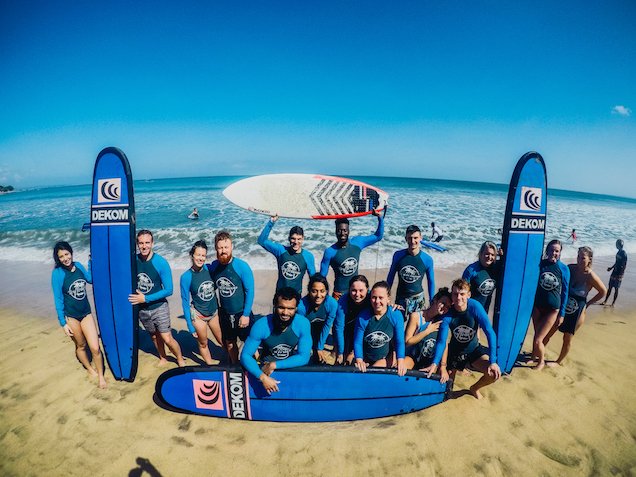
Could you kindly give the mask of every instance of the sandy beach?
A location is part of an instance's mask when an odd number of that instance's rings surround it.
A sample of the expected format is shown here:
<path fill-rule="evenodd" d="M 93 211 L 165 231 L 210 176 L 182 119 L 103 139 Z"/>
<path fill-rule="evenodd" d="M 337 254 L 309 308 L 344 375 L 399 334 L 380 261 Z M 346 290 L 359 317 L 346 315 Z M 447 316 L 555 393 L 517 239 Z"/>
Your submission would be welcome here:
<path fill-rule="evenodd" d="M 402 475 L 406 472 L 424 476 L 482 475 L 487 476 L 518 475 L 636 475 L 636 368 L 630 364 L 636 361 L 636 267 L 628 267 L 616 308 L 591 306 L 585 326 L 578 332 L 565 366 L 537 372 L 527 368 L 516 368 L 511 376 L 484 390 L 485 400 L 478 401 L 466 395 L 414 414 L 364 421 L 318 424 L 295 424 L 244 422 L 178 414 L 164 410 L 153 402 L 155 380 L 162 373 L 146 332 L 141 332 L 138 376 L 133 383 L 117 382 L 107 373 L 108 389 L 99 390 L 74 357 L 73 345 L 60 328 L 55 317 L 49 284 L 50 267 L 28 262 L 19 268 L 5 262 L 0 280 L 0 335 L 4 344 L 0 360 L 0 476 L 131 475 L 172 476 L 228 474 L 233 475 Z M 178 292 L 170 299 L 175 333 L 190 364 L 200 363 L 195 343 L 182 320 Z M 275 281 L 274 272 L 258 271 L 255 313 L 268 313 Z M 462 270 L 436 270 L 437 286 L 448 285 Z M 595 260 L 594 268 L 606 283 L 609 258 Z M 561 334 L 557 334 L 548 347 L 548 358 L 555 359 L 561 346 Z M 454 389 L 466 389 L 477 376 L 459 376 Z M 367 273 L 370 278 L 384 278 L 386 271 Z M 219 348 L 211 342 L 212 354 L 219 358 Z M 181 271 L 174 270 L 176 284 Z"/>

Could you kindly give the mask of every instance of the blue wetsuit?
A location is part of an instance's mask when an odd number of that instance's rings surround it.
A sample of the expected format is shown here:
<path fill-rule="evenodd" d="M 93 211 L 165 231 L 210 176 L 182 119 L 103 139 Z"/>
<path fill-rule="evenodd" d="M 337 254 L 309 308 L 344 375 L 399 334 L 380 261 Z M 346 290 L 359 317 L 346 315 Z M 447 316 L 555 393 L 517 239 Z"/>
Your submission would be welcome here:
<path fill-rule="evenodd" d="M 374 317 L 373 312 L 369 309 L 364 309 L 358 316 L 354 333 L 354 354 L 356 359 L 360 358 L 370 363 L 374 362 L 387 357 L 389 353 L 391 340 L 395 340 L 395 348 L 397 359 L 405 358 L 404 330 L 404 320 L 401 313 L 392 309 L 389 307 L 386 312 L 379 320 Z"/>
<path fill-rule="evenodd" d="M 421 341 L 414 345 L 407 347 L 406 352 L 413 360 L 415 364 L 415 368 L 420 369 L 428 366 L 432 363 L 434 356 L 435 348 L 439 331 L 435 331 L 425 336 Z M 420 333 L 426 330 L 428 326 L 441 320 L 440 316 L 436 317 L 432 322 L 426 321 L 420 311 L 419 316 L 419 326 L 415 333 L 416 334 Z"/>
<path fill-rule="evenodd" d="M 153 310 L 167 302 L 166 298 L 172 295 L 173 291 L 172 275 L 168 262 L 162 257 L 154 252 L 149 260 L 141 260 L 140 255 L 137 255 L 137 290 L 144 294 L 146 302 L 139 305 L 139 308 L 143 310 Z"/>
<path fill-rule="evenodd" d="M 349 280 L 354 276 L 358 274 L 359 260 L 360 254 L 363 249 L 381 240 L 384 232 L 384 222 L 382 217 L 378 215 L 378 226 L 376 231 L 373 235 L 356 237 L 350 238 L 345 246 L 341 248 L 337 242 L 325 250 L 321 263 L 320 272 L 326 279 L 330 265 L 333 270 L 335 275 L 333 291 L 337 293 L 343 293 L 347 291 L 349 286 Z"/>
<path fill-rule="evenodd" d="M 201 315 L 208 317 L 212 316 L 216 313 L 218 306 L 216 294 L 216 289 L 208 267 L 204 266 L 197 272 L 191 268 L 187 270 L 181 275 L 180 282 L 180 289 L 183 313 L 190 333 L 194 333 L 195 329 L 192 323 L 190 300 L 190 296 L 192 305 Z"/>
<path fill-rule="evenodd" d="M 540 262 L 540 272 L 539 281 L 536 292 L 534 305 L 541 309 L 559 309 L 559 316 L 565 316 L 565 311 L 568 301 L 568 292 L 570 277 L 570 270 L 559 259 L 555 264 L 545 259 Z"/>
<path fill-rule="evenodd" d="M 76 269 L 72 272 L 64 267 L 57 267 L 53 269 L 51 281 L 54 299 L 55 307 L 59 323 L 63 327 L 66 323 L 66 316 L 80 320 L 91 313 L 90 305 L 87 296 L 86 283 L 92 283 L 91 266 L 90 260 L 88 270 L 82 266 L 79 262 L 72 262 Z"/>
<path fill-rule="evenodd" d="M 448 357 L 449 369 L 456 369 L 461 370 L 484 354 L 489 354 L 490 364 L 497 363 L 496 348 L 496 336 L 489 319 L 482 305 L 471 297 L 468 301 L 466 310 L 461 312 L 452 307 L 442 319 L 437 341 L 433 363 L 439 365 L 443 355 L 449 332 L 451 332 Z M 480 327 L 485 332 L 489 345 L 488 349 L 479 344 L 477 331 Z"/>
<path fill-rule="evenodd" d="M 488 267 L 484 267 L 478 260 L 467 267 L 463 273 L 462 278 L 470 283 L 471 297 L 480 303 L 488 314 L 493 293 L 497 285 L 500 273 L 500 261 L 498 260 Z"/>
<path fill-rule="evenodd" d="M 297 313 L 304 316 L 310 321 L 313 344 L 313 348 L 317 350 L 323 350 L 335 319 L 338 308 L 338 302 L 331 296 L 326 296 L 326 298 L 316 311 L 311 303 L 309 296 L 304 296 L 300 302 L 297 309 Z"/>
<path fill-rule="evenodd" d="M 284 287 L 290 287 L 294 289 L 300 294 L 302 291 L 302 282 L 304 274 L 307 273 L 310 277 L 316 273 L 314 257 L 309 251 L 302 249 L 300 253 L 295 253 L 290 246 L 286 247 L 267 239 L 275 223 L 269 219 L 258 238 L 258 244 L 275 256 L 277 261 L 278 277 L 276 288 L 278 290 Z"/>
<path fill-rule="evenodd" d="M 338 301 L 338 307 L 336 312 L 336 316 L 333 328 L 333 332 L 338 352 L 346 357 L 353 349 L 353 343 L 355 326 L 357 318 L 362 310 L 370 308 L 370 302 L 369 295 L 359 304 L 355 304 L 348 293 L 342 296 Z"/>
<path fill-rule="evenodd" d="M 240 358 L 241 363 L 245 369 L 258 379 L 263 373 L 253 355 L 262 344 L 261 361 L 266 362 L 276 361 L 276 369 L 286 369 L 306 365 L 309 361 L 311 353 L 312 343 L 310 324 L 307 318 L 297 313 L 293 318 L 291 325 L 277 333 L 274 324 L 274 318 L 271 314 L 256 321 L 252 327 L 242 350 Z"/>
<path fill-rule="evenodd" d="M 409 298 L 423 293 L 423 279 L 425 275 L 428 283 L 428 288 L 429 302 L 435 294 L 435 285 L 433 265 L 433 260 L 430 255 L 420 250 L 416 255 L 409 254 L 407 248 L 394 253 L 391 266 L 387 278 L 387 282 L 391 288 L 396 274 L 398 275 L 398 286 L 396 296 L 396 302 L 401 305 Z M 406 314 L 418 310 L 414 309 L 410 310 L 406 309 Z M 420 306 L 416 307 L 420 310 L 423 306 L 423 302 Z"/>

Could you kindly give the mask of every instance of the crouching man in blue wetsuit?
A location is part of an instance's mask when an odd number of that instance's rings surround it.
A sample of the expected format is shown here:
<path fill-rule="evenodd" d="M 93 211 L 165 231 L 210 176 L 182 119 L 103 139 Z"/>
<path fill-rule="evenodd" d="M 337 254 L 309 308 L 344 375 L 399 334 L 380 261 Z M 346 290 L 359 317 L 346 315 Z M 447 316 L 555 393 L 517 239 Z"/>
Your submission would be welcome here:
<path fill-rule="evenodd" d="M 254 297 L 254 280 L 252 271 L 246 262 L 233 256 L 233 246 L 231 236 L 227 231 L 220 231 L 214 237 L 217 259 L 209 265 L 209 270 L 219 295 L 219 316 L 223 345 L 232 363 L 238 363 L 237 337 L 244 342 L 248 335 L 253 321 L 252 308 Z"/>
<path fill-rule="evenodd" d="M 296 313 L 300 296 L 293 288 L 285 287 L 276 292 L 273 301 L 273 313 L 256 321 L 253 326 L 241 352 L 240 362 L 248 372 L 260 380 L 268 394 L 279 391 L 278 384 L 281 383 L 271 376 L 276 369 L 287 369 L 305 365 L 309 362 L 312 346 L 311 327 L 308 318 Z M 260 354 L 262 363 L 260 367 L 254 356 L 259 346 L 263 346 Z"/>
<path fill-rule="evenodd" d="M 259 245 L 275 256 L 277 261 L 278 279 L 276 285 L 276 291 L 287 286 L 293 288 L 300 294 L 302 290 L 302 284 L 303 278 L 306 272 L 311 278 L 315 273 L 315 265 L 314 256 L 308 251 L 302 248 L 304 240 L 304 232 L 301 227 L 295 226 L 290 229 L 288 238 L 289 242 L 289 246 L 284 246 L 268 239 L 270 233 L 275 223 L 278 219 L 277 215 L 270 218 L 259 236 L 257 241 Z"/>
<path fill-rule="evenodd" d="M 467 365 L 484 374 L 477 382 L 470 387 L 470 393 L 479 400 L 483 397 L 479 390 L 500 378 L 501 372 L 497 363 L 496 350 L 496 336 L 483 306 L 478 302 L 470 298 L 470 284 L 461 278 L 453 282 L 451 294 L 453 303 L 452 307 L 442 320 L 437 341 L 433 363 L 423 370 L 430 375 L 439 369 L 443 379 L 447 374 L 447 367 L 450 371 L 450 375 L 453 379 L 456 372 L 465 369 Z M 480 327 L 488 338 L 489 349 L 479 343 L 477 334 Z M 448 355 L 448 363 L 441 362 L 446 346 L 450 329 L 451 333 Z"/>
<path fill-rule="evenodd" d="M 337 242 L 325 250 L 321 263 L 320 270 L 321 275 L 327 278 L 329 267 L 333 268 L 334 274 L 333 296 L 337 301 L 348 290 L 349 282 L 352 277 L 358 274 L 359 261 L 361 252 L 363 249 L 379 241 L 383 238 L 384 230 L 384 223 L 383 218 L 377 211 L 373 211 L 373 215 L 377 216 L 378 220 L 378 227 L 373 235 L 349 238 L 349 220 L 345 218 L 335 220 Z"/>
<path fill-rule="evenodd" d="M 168 262 L 158 254 L 153 252 L 153 236 L 151 231 L 143 229 L 137 233 L 137 245 L 139 252 L 137 256 L 137 289 L 135 294 L 129 295 L 129 302 L 139 306 L 139 319 L 146 330 L 151 336 L 159 355 L 159 366 L 167 365 L 167 357 L 164 344 L 169 348 L 176 358 L 179 367 L 185 366 L 179 343 L 172 337 L 169 306 L 167 302 L 167 297 L 172 295 L 173 291 L 172 275 Z"/>

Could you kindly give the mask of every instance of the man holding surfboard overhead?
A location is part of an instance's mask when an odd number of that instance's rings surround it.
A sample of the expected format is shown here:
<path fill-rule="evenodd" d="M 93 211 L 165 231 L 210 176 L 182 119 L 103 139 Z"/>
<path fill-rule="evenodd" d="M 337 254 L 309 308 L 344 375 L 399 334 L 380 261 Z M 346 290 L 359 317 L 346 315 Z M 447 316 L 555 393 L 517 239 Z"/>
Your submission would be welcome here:
<path fill-rule="evenodd" d="M 411 313 L 423 310 L 425 306 L 425 295 L 423 287 L 424 275 L 427 279 L 429 302 L 430 304 L 435 293 L 435 283 L 432 257 L 421 250 L 421 231 L 417 225 L 409 225 L 406 230 L 405 238 L 408 248 L 395 252 L 387 278 L 387 282 L 391 288 L 397 272 L 398 278 L 398 286 L 396 296 L 396 304 L 404 308 L 405 317 L 408 317 Z"/>
<path fill-rule="evenodd" d="M 363 249 L 379 241 L 383 238 L 384 230 L 384 223 L 382 215 L 376 210 L 371 213 L 378 218 L 378 227 L 373 235 L 349 238 L 349 220 L 346 218 L 340 218 L 335 221 L 337 242 L 325 250 L 321 263 L 320 272 L 326 279 L 330 266 L 334 272 L 334 284 L 333 297 L 337 300 L 348 290 L 349 280 L 354 276 L 358 274 L 359 260 L 360 254 Z"/>
<path fill-rule="evenodd" d="M 223 345 L 229 356 L 231 364 L 238 363 L 238 357 L 237 338 L 246 341 L 253 318 L 252 309 L 254 298 L 254 280 L 252 271 L 246 262 L 233 256 L 233 248 L 231 235 L 226 231 L 219 231 L 214 238 L 217 259 L 210 264 L 209 270 L 219 293 L 219 320 L 221 328 Z"/>
<path fill-rule="evenodd" d="M 139 306 L 139 319 L 146 330 L 151 336 L 154 345 L 158 352 L 161 366 L 167 364 L 167 358 L 164 343 L 175 356 L 180 367 L 186 366 L 179 343 L 172 337 L 170 319 L 170 310 L 166 298 L 172 295 L 173 291 L 172 275 L 168 262 L 161 256 L 153 252 L 153 236 L 150 230 L 142 229 L 137 234 L 137 246 L 139 250 L 137 257 L 137 288 L 136 293 L 129 295 L 129 302 Z"/>
<path fill-rule="evenodd" d="M 291 287 L 284 287 L 276 291 L 273 301 L 273 313 L 257 321 L 252 328 L 246 341 L 241 354 L 241 363 L 247 371 L 261 381 L 265 389 L 269 394 L 279 391 L 278 382 L 270 376 L 277 369 L 287 369 L 305 365 L 309 362 L 312 346 L 311 326 L 308 319 L 296 313 L 300 297 L 298 293 Z M 260 355 L 263 364 L 260 368 L 254 356 L 259 346 L 263 346 Z"/>
<path fill-rule="evenodd" d="M 278 278 L 276 286 L 276 291 L 287 286 L 293 288 L 300 294 L 302 293 L 302 282 L 306 272 L 311 278 L 315 273 L 315 263 L 313 255 L 308 251 L 302 248 L 304 240 L 304 232 L 302 228 L 298 226 L 292 227 L 289 232 L 289 246 L 285 247 L 268 239 L 270 233 L 275 223 L 278 219 L 278 215 L 273 215 L 268 221 L 258 238 L 258 244 L 266 250 L 274 255 L 277 261 Z"/>

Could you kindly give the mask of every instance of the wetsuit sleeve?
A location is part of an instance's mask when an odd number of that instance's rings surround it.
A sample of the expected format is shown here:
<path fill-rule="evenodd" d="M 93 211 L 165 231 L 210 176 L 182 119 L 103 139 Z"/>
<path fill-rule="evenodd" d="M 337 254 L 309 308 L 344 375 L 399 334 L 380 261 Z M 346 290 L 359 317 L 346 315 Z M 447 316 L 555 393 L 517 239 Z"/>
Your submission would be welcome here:
<path fill-rule="evenodd" d="M 347 297 L 348 295 L 346 294 L 341 297 L 337 303 L 337 308 L 335 316 L 334 325 L 334 329 L 333 333 L 336 341 L 336 345 L 338 349 L 338 354 L 344 354 L 344 339 L 345 317 L 345 309 Z"/>
<path fill-rule="evenodd" d="M 365 318 L 366 313 L 363 312 L 357 317 L 354 332 L 353 346 L 354 350 L 354 357 L 357 358 L 364 359 L 363 342 L 364 336 L 364 332 L 368 323 L 368 319 Z"/>
<path fill-rule="evenodd" d="M 379 241 L 383 238 L 384 230 L 384 221 L 381 215 L 378 218 L 378 226 L 375 233 L 372 235 L 355 237 L 350 240 L 350 243 L 357 246 L 362 249 L 374 244 Z"/>
<path fill-rule="evenodd" d="M 401 257 L 401 251 L 396 251 L 393 256 L 391 265 L 387 276 L 387 281 L 390 290 L 392 288 L 394 279 L 397 272 L 397 264 Z"/>
<path fill-rule="evenodd" d="M 561 307 L 559 312 L 559 316 L 565 316 L 565 310 L 567 306 L 570 277 L 570 272 L 569 268 L 559 261 L 559 267 L 561 268 L 562 276 L 561 299 Z"/>
<path fill-rule="evenodd" d="M 162 285 L 163 288 L 155 293 L 146 295 L 145 298 L 146 302 L 151 302 L 166 298 L 173 294 L 173 287 L 172 276 L 169 264 L 163 257 L 155 254 L 151 259 L 153 265 L 157 271 L 161 279 Z"/>
<path fill-rule="evenodd" d="M 292 328 L 299 338 L 297 346 L 297 353 L 285 359 L 276 361 L 276 369 L 287 369 L 306 365 L 309 361 L 311 353 L 313 342 L 311 335 L 311 328 L 309 320 L 303 316 L 296 315 L 292 324 Z"/>
<path fill-rule="evenodd" d="M 276 256 L 277 258 L 285 252 L 285 248 L 280 244 L 274 242 L 268 239 L 270 233 L 274 225 L 274 221 L 268 220 L 266 224 L 258 238 L 257 243 L 266 250 Z"/>
<path fill-rule="evenodd" d="M 404 320 L 403 315 L 399 312 L 396 311 L 389 308 L 390 318 L 394 328 L 395 349 L 396 355 L 398 359 L 405 357 L 405 341 Z"/>
<path fill-rule="evenodd" d="M 332 245 L 325 250 L 321 263 L 320 269 L 320 273 L 323 277 L 327 278 L 330 262 L 335 255 L 337 251 Z"/>
<path fill-rule="evenodd" d="M 298 304 L 296 313 L 303 316 L 306 316 L 307 312 L 307 308 L 305 304 L 305 298 L 301 299 L 299 303 Z"/>
<path fill-rule="evenodd" d="M 470 283 L 470 281 L 476 273 L 475 268 L 475 263 L 473 263 L 468 266 L 464 271 L 461 278 Z"/>
<path fill-rule="evenodd" d="M 241 279 L 245 293 L 245 299 L 243 311 L 243 316 L 250 316 L 253 304 L 255 292 L 255 288 L 253 272 L 247 263 L 241 260 L 237 259 L 235 261 L 235 270 Z"/>
<path fill-rule="evenodd" d="M 304 258 L 307 265 L 307 272 L 310 278 L 312 276 L 316 273 L 315 265 L 315 261 L 314 257 L 312 253 L 308 251 L 303 249 L 301 253 Z"/>
<path fill-rule="evenodd" d="M 434 263 L 432 257 L 423 252 L 419 255 L 425 267 L 426 271 L 426 275 L 428 287 L 429 299 L 429 303 L 431 303 L 434 295 L 435 295 L 435 290 L 434 267 Z"/>
<path fill-rule="evenodd" d="M 436 343 L 435 352 L 433 363 L 438 366 L 443 356 L 444 351 L 447 345 L 447 340 L 448 338 L 450 323 L 453 317 L 447 316 L 443 318 L 440 326 Z"/>
<path fill-rule="evenodd" d="M 64 312 L 64 306 L 63 287 L 64 273 L 61 268 L 55 268 L 52 273 L 52 277 L 51 279 L 54 302 L 58 320 L 62 328 L 66 323 Z"/>
<path fill-rule="evenodd" d="M 74 262 L 77 268 L 79 268 L 82 272 L 87 282 L 92 284 L 91 261 L 89 261 L 88 264 L 88 268 L 86 268 L 79 262 Z"/>
<path fill-rule="evenodd" d="M 497 346 L 496 339 L 496 335 L 492 326 L 489 318 L 482 305 L 473 299 L 469 300 L 469 305 L 473 314 L 476 318 L 480 327 L 485 332 L 489 347 L 489 355 L 490 363 L 493 364 L 497 363 L 497 356 L 496 352 Z"/>
<path fill-rule="evenodd" d="M 195 329 L 192 323 L 191 315 L 190 302 L 190 288 L 192 280 L 192 274 L 191 270 L 188 270 L 182 274 L 180 278 L 180 288 L 181 300 L 183 312 L 187 325 L 188 329 L 190 333 L 194 333 Z"/>
<path fill-rule="evenodd" d="M 326 299 L 325 308 L 327 315 L 320 336 L 317 346 L 317 350 L 323 350 L 327 339 L 334 323 L 338 309 L 338 302 L 331 296 L 327 296 Z M 335 328 L 333 335 L 337 343 L 336 333 Z M 342 348 L 338 348 L 339 350 Z"/>
<path fill-rule="evenodd" d="M 254 356 L 261 342 L 271 334 L 271 329 L 269 323 L 269 317 L 264 317 L 263 319 L 259 319 L 253 324 L 248 337 L 244 344 L 240 357 L 240 361 L 243 367 L 251 374 L 258 379 L 261 376 L 262 372 Z"/>

